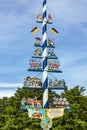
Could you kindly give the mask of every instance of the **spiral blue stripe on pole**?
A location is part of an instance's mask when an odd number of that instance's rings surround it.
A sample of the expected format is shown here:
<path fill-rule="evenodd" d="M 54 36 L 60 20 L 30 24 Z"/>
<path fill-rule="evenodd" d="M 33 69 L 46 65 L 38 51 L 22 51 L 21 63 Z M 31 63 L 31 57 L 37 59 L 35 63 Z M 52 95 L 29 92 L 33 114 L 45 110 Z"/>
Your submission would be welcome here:
<path fill-rule="evenodd" d="M 46 16 L 47 18 L 46 14 L 47 16 L 46 7 L 46 0 L 43 0 L 43 25 L 42 29 L 43 41 L 43 108 L 48 108 L 48 72 L 47 59 L 47 21 Z"/>
<path fill-rule="evenodd" d="M 42 34 L 44 34 L 44 33 L 47 29 L 47 25 L 46 24 L 43 26 L 43 30 Z"/>
<path fill-rule="evenodd" d="M 46 10 L 43 14 L 43 17 L 46 17 Z"/>

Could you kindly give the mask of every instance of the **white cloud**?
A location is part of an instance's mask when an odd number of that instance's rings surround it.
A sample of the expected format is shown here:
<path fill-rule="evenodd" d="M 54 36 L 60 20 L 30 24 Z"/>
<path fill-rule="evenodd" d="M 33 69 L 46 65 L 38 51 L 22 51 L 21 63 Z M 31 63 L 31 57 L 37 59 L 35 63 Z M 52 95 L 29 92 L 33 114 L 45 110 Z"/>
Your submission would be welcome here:
<path fill-rule="evenodd" d="M 6 97 L 10 97 L 14 95 L 15 91 L 16 90 L 2 90 L 4 91 L 0 91 L 0 98 Z"/>
<path fill-rule="evenodd" d="M 12 88 L 15 87 L 13 88 L 21 87 L 24 85 L 21 83 L 0 83 L 0 87 L 4 87 L 2 88 L 6 87 L 4 88 L 8 87 L 6 88 L 10 87 Z"/>
<path fill-rule="evenodd" d="M 23 86 L 23 84 L 21 83 L 0 83 L 0 98 L 5 97 L 9 97 L 13 96 L 16 91 L 17 88 L 22 88 Z"/>

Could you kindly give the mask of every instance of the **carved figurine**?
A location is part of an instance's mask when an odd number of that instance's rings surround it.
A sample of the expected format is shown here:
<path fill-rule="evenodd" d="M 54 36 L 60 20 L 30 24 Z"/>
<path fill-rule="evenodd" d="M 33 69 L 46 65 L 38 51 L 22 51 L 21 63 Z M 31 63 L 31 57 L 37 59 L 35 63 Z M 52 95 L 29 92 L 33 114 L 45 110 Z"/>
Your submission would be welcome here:
<path fill-rule="evenodd" d="M 42 22 L 42 15 L 40 14 L 37 15 L 37 20 L 38 22 Z"/>
<path fill-rule="evenodd" d="M 48 14 L 48 23 L 52 23 L 52 19 L 51 14 Z"/>
<path fill-rule="evenodd" d="M 49 49 L 48 52 L 48 56 L 56 56 L 54 52 L 54 49 Z"/>
<path fill-rule="evenodd" d="M 48 39 L 48 45 L 50 46 L 54 46 L 54 40 Z"/>
<path fill-rule="evenodd" d="M 34 52 L 34 55 L 39 56 L 41 56 L 42 53 L 40 49 L 38 48 L 36 48 Z"/>
<path fill-rule="evenodd" d="M 55 60 L 51 61 L 49 59 L 48 64 L 48 70 L 58 70 L 60 65 L 58 61 L 59 60 Z"/>
<path fill-rule="evenodd" d="M 32 70 L 36 70 L 40 69 L 41 71 L 41 62 L 40 61 L 31 59 L 29 62 L 30 67 Z"/>
<path fill-rule="evenodd" d="M 41 38 L 39 37 L 34 38 L 36 39 L 36 43 L 35 41 L 34 45 L 39 46 L 41 43 Z"/>
<path fill-rule="evenodd" d="M 43 87 L 42 86 L 42 84 L 41 79 L 40 79 L 36 77 L 33 78 L 27 77 L 24 79 L 24 84 L 23 82 L 24 86 L 24 87 L 37 88 Z"/>

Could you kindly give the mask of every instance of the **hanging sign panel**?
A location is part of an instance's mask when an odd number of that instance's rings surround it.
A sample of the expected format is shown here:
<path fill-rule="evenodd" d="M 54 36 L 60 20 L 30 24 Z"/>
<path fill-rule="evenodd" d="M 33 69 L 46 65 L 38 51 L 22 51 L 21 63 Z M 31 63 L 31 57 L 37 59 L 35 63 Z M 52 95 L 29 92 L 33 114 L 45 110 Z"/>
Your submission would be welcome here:
<path fill-rule="evenodd" d="M 39 119 L 43 118 L 45 114 L 45 110 L 44 109 L 36 108 L 29 108 L 28 110 L 28 114 L 29 118 L 39 118 Z"/>
<path fill-rule="evenodd" d="M 58 70 L 60 66 L 60 64 L 58 60 L 51 60 L 53 61 L 49 60 L 48 63 L 48 70 L 53 70 L 51 71 Z"/>
<path fill-rule="evenodd" d="M 64 114 L 64 108 L 58 108 L 54 109 L 48 108 L 50 109 L 38 108 L 29 108 L 28 110 L 28 114 L 29 118 L 37 118 L 41 119 L 41 123 L 40 124 L 42 129 L 49 130 L 52 126 L 52 119 L 62 117 Z"/>
<path fill-rule="evenodd" d="M 65 98 L 63 98 L 59 97 L 61 98 L 55 97 L 53 97 L 53 100 L 49 101 L 49 106 L 52 108 L 65 108 L 66 110 L 67 107 L 70 108 L 70 104 L 68 100 Z"/>
<path fill-rule="evenodd" d="M 33 115 L 31 113 L 34 113 L 36 111 L 37 112 L 39 111 L 39 108 L 42 108 L 42 101 L 41 100 L 33 99 L 33 98 L 27 98 L 27 99 L 25 98 L 22 99 L 22 101 L 21 101 L 21 109 L 25 109 L 26 108 L 28 110 L 29 109 L 29 113 L 30 113 L 30 115 Z M 31 116 L 30 116 L 31 117 Z M 32 117 L 33 117 L 33 116 Z"/>
<path fill-rule="evenodd" d="M 33 88 L 41 88 L 42 87 L 42 83 L 41 79 L 40 79 L 36 77 L 31 78 L 30 76 L 29 76 L 25 78 L 23 83 L 24 85 L 24 87 Z"/>
<path fill-rule="evenodd" d="M 38 60 L 34 59 L 36 60 L 32 59 L 30 60 L 29 61 L 30 69 L 33 70 L 41 70 L 42 69 L 42 65 L 40 61 L 41 60 Z"/>
<path fill-rule="evenodd" d="M 65 85 L 65 81 L 63 80 L 59 80 L 56 78 L 54 79 L 49 79 L 49 87 L 52 88 L 63 88 L 63 89 L 67 88 Z"/>
<path fill-rule="evenodd" d="M 51 108 L 47 109 L 41 108 L 29 108 L 28 111 L 28 116 L 31 118 L 36 118 L 43 119 L 48 118 L 52 119 L 62 117 L 64 114 L 64 109 L 66 108 Z"/>
<path fill-rule="evenodd" d="M 63 116 L 64 114 L 64 108 L 58 108 L 54 109 L 49 109 L 47 113 L 48 117 L 52 119 L 54 118 L 58 118 Z"/>
<path fill-rule="evenodd" d="M 48 58 L 57 59 L 58 59 L 58 58 L 55 53 L 54 51 L 55 50 L 51 48 L 49 49 L 48 50 Z"/>
<path fill-rule="evenodd" d="M 42 53 L 41 49 L 37 48 L 34 50 L 34 56 L 37 56 L 38 57 L 42 55 Z"/>

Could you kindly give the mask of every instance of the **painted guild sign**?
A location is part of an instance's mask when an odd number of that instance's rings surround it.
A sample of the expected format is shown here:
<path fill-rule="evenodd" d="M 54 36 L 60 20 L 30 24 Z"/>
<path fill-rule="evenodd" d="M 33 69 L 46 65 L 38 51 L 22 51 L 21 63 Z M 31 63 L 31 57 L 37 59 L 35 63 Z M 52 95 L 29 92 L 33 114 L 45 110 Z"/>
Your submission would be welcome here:
<path fill-rule="evenodd" d="M 33 109 L 29 108 L 28 111 L 28 116 L 31 118 L 40 118 L 40 119 L 44 117 L 45 113 L 45 110 L 44 109 L 36 108 L 31 108 Z"/>
<path fill-rule="evenodd" d="M 64 114 L 64 108 L 56 108 L 54 109 L 48 109 L 48 110 L 47 114 L 49 118 L 53 119 L 54 118 L 58 118 L 63 116 Z"/>
<path fill-rule="evenodd" d="M 39 108 L 29 108 L 28 110 L 28 114 L 29 118 L 37 118 L 41 119 L 41 123 L 39 124 L 41 124 L 41 128 L 47 130 L 49 130 L 52 126 L 52 119 L 61 117 L 62 115 L 63 117 L 64 112 L 64 108 L 50 109 L 52 108 L 47 109 Z"/>
<path fill-rule="evenodd" d="M 28 112 L 28 114 L 29 118 L 40 119 L 41 119 L 41 123 L 40 124 L 42 129 L 47 130 L 49 130 L 52 126 L 52 119 L 62 117 L 64 114 L 65 107 L 64 106 L 57 108 L 48 108 L 46 109 L 42 108 L 42 101 L 41 100 L 37 100 L 37 98 L 34 99 L 30 98 L 27 99 L 23 98 L 21 102 L 22 106 L 21 109 L 24 110 L 26 109 Z M 53 101 L 54 101 L 58 102 L 58 98 L 57 97 L 53 97 Z M 60 98 L 60 103 L 63 99 L 65 102 L 68 100 L 65 98 Z M 66 103 L 66 107 L 68 104 Z"/>
<path fill-rule="evenodd" d="M 65 81 L 63 80 L 59 80 L 55 78 L 56 79 L 49 79 L 49 87 L 56 88 L 65 88 L 66 86 L 65 85 Z"/>
<path fill-rule="evenodd" d="M 32 60 L 29 60 L 30 69 L 33 70 L 41 70 L 41 62 L 40 61 L 35 59 L 36 60 L 30 59 Z"/>
<path fill-rule="evenodd" d="M 54 57 L 58 58 L 57 57 L 54 52 L 54 49 L 50 48 L 49 50 L 48 48 L 48 57 L 56 58 Z"/>
<path fill-rule="evenodd" d="M 28 114 L 30 118 L 40 118 L 41 119 L 49 117 L 49 118 L 53 119 L 54 118 L 58 118 L 62 116 L 63 116 L 64 112 L 64 108 L 52 108 L 54 109 L 50 108 L 49 109 L 39 108 L 29 108 L 28 110 Z"/>
<path fill-rule="evenodd" d="M 54 45 L 54 40 L 48 39 L 48 46 L 53 47 Z"/>
<path fill-rule="evenodd" d="M 28 110 L 30 108 L 35 108 L 35 109 L 38 108 L 42 108 L 42 100 L 35 99 L 29 98 L 25 99 L 27 98 L 23 98 L 21 102 L 21 109 L 25 109 Z M 30 109 L 32 110 L 34 110 L 32 109 Z"/>
<path fill-rule="evenodd" d="M 34 45 L 39 46 L 40 46 L 41 42 L 41 38 L 39 37 L 34 38 L 37 40 L 35 41 Z"/>
<path fill-rule="evenodd" d="M 38 56 L 37 57 L 42 55 L 42 51 L 38 48 L 36 48 L 34 52 L 34 56 Z"/>
<path fill-rule="evenodd" d="M 42 87 L 42 83 L 41 79 L 40 79 L 36 77 L 31 78 L 30 76 L 29 76 L 25 78 L 23 83 L 25 88 L 26 87 L 30 88 L 28 87 L 33 88 L 41 88 Z"/>
<path fill-rule="evenodd" d="M 58 70 L 60 65 L 58 61 L 59 60 L 55 60 L 51 61 L 49 59 L 48 64 L 48 70 L 51 71 Z"/>
<path fill-rule="evenodd" d="M 55 96 L 54 98 L 53 96 L 53 100 L 49 101 L 49 107 L 54 108 L 66 108 L 64 109 L 69 108 L 70 108 L 70 104 L 66 98 L 59 98 Z"/>

